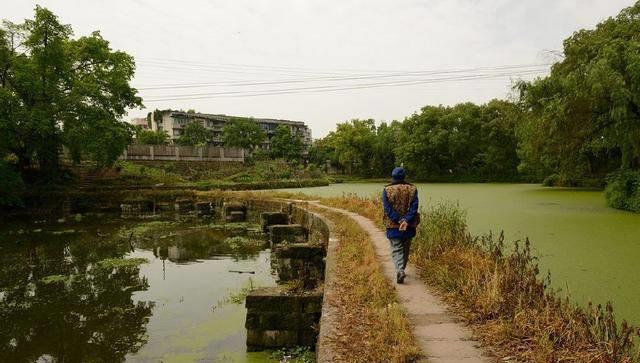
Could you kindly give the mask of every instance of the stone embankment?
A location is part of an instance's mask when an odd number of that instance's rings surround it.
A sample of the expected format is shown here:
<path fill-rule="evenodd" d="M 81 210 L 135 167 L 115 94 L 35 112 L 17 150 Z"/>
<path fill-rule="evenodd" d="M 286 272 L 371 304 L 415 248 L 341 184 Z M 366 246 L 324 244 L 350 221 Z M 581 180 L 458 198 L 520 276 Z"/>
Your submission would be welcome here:
<path fill-rule="evenodd" d="M 276 287 L 259 288 L 250 292 L 246 298 L 247 315 L 246 319 L 247 337 L 247 349 L 258 350 L 295 346 L 316 346 L 318 331 L 323 310 L 323 301 L 325 273 L 325 259 L 329 238 L 329 227 L 323 219 L 302 206 L 287 202 L 275 202 L 270 205 L 270 210 L 261 214 L 262 229 L 269 232 L 272 254 L 272 264 L 280 285 Z M 253 201 L 249 203 L 249 210 L 263 210 L 270 203 L 265 201 Z"/>

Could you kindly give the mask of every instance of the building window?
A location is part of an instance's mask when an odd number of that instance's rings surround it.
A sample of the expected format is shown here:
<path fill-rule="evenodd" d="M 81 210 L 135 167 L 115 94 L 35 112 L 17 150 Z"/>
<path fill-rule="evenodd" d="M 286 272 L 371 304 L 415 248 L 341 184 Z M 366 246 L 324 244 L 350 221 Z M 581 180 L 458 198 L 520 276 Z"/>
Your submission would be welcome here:
<path fill-rule="evenodd" d="M 173 136 L 180 136 L 181 134 L 181 130 L 179 129 L 173 129 Z"/>

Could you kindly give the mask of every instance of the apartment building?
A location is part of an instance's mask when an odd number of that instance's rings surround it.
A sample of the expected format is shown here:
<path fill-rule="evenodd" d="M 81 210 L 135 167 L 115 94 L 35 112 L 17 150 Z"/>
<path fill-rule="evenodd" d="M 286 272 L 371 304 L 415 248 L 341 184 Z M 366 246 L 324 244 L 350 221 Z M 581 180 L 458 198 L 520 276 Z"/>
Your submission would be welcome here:
<path fill-rule="evenodd" d="M 165 130 L 173 141 L 181 136 L 184 126 L 192 122 L 199 122 L 212 133 L 212 144 L 216 146 L 224 146 L 222 140 L 222 132 L 226 123 L 236 116 L 230 116 L 222 114 L 207 114 L 168 110 L 151 112 L 150 114 L 152 130 Z M 269 149 L 271 141 L 277 127 L 281 125 L 289 127 L 293 133 L 301 137 L 307 149 L 311 145 L 312 141 L 311 129 L 303 122 L 286 120 L 262 118 L 254 118 L 255 122 L 264 130 L 267 136 L 261 148 Z"/>

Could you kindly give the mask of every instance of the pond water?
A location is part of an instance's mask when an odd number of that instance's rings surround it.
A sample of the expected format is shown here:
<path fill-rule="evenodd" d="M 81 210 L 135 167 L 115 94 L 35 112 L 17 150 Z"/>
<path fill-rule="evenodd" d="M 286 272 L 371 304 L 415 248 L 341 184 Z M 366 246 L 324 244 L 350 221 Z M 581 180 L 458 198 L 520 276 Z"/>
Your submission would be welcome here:
<path fill-rule="evenodd" d="M 469 229 L 474 233 L 498 232 L 504 229 L 507 240 L 530 238 L 534 250 L 540 259 L 541 272 L 550 271 L 553 285 L 569 293 L 574 300 L 583 303 L 590 301 L 597 303 L 613 302 L 616 315 L 640 326 L 640 215 L 606 207 L 603 192 L 558 188 L 547 188 L 529 184 L 417 184 L 422 206 L 444 200 L 457 201 L 467 212 Z M 345 183 L 321 187 L 286 190 L 321 196 L 340 196 L 351 192 L 361 196 L 379 195 L 384 183 Z"/>
<path fill-rule="evenodd" d="M 122 220 L 116 216 L 101 215 L 75 220 L 47 222 L 16 222 L 0 225 L 0 362 L 122 362 L 272 362 L 268 353 L 246 353 L 244 293 L 251 286 L 272 286 L 276 284 L 271 272 L 270 253 L 265 247 L 264 237 L 252 225 L 242 224 L 219 225 L 203 220 L 175 221 Z"/>

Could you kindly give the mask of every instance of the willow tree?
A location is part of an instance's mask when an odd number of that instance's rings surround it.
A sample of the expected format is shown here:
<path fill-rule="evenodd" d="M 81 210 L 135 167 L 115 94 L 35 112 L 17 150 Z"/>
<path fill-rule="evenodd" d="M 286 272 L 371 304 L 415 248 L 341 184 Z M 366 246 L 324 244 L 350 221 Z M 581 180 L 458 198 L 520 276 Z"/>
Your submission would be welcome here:
<path fill-rule="evenodd" d="M 124 52 L 112 50 L 108 42 L 97 31 L 74 40 L 71 26 L 61 23 L 57 16 L 47 9 L 37 6 L 33 19 L 28 19 L 19 25 L 5 21 L 0 30 L 0 127 L 3 131 L 5 152 L 14 154 L 23 170 L 34 164 L 48 175 L 54 175 L 58 168 L 58 158 L 63 145 L 67 146 L 76 161 L 80 160 L 81 155 L 87 155 L 99 165 L 108 165 L 117 159 L 132 137 L 132 129 L 125 123 L 120 121 L 127 109 L 143 106 L 137 91 L 128 84 L 134 75 L 135 65 L 133 58 Z"/>
<path fill-rule="evenodd" d="M 633 6 L 622 10 L 618 16 L 605 20 L 591 30 L 580 30 L 564 41 L 564 59 L 553 66 L 549 76 L 532 82 L 524 82 L 518 85 L 524 107 L 530 114 L 520 130 L 520 153 L 524 167 L 545 173 L 556 172 L 571 178 L 600 177 L 616 168 L 630 169 L 640 167 L 640 1 Z"/>

